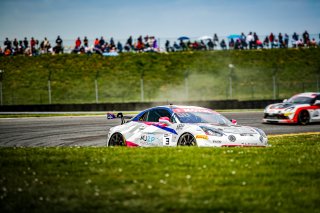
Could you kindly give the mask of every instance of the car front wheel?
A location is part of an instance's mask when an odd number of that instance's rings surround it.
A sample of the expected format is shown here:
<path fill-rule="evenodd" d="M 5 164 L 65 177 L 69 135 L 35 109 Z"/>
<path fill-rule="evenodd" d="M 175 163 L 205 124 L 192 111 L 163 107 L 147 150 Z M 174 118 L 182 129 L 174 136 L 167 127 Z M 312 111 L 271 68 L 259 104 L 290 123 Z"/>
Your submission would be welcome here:
<path fill-rule="evenodd" d="M 123 146 L 127 145 L 125 143 L 124 136 L 123 138 L 122 134 L 118 133 L 115 133 L 110 137 L 109 144 L 107 145 L 112 146 Z"/>
<path fill-rule="evenodd" d="M 184 134 L 180 137 L 178 141 L 177 146 L 197 146 L 196 140 L 194 136 L 193 135 L 189 133 L 186 133 Z"/>

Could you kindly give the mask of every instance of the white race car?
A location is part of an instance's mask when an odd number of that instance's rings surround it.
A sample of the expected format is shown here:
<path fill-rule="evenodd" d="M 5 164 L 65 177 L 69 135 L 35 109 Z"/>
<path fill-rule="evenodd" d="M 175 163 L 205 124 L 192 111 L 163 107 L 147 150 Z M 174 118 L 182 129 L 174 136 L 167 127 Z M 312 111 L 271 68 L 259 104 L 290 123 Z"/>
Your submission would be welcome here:
<path fill-rule="evenodd" d="M 140 113 L 127 122 L 125 122 L 121 125 L 111 128 L 108 134 L 107 142 L 107 146 L 141 146 L 145 147 L 164 146 L 172 147 L 173 146 L 187 146 L 210 147 L 237 146 L 247 146 L 264 147 L 268 145 L 268 140 L 266 134 L 260 129 L 252 127 L 236 125 L 235 121 L 232 122 L 220 114 L 212 110 L 200 107 L 190 106 L 182 106 L 170 105 L 156 107 L 145 110 Z"/>
<path fill-rule="evenodd" d="M 266 123 L 296 123 L 304 125 L 313 122 L 320 122 L 320 93 L 303 93 L 292 96 L 289 100 L 285 99 L 282 103 L 272 104 L 266 107 L 264 111 L 264 115 L 263 122 Z"/>

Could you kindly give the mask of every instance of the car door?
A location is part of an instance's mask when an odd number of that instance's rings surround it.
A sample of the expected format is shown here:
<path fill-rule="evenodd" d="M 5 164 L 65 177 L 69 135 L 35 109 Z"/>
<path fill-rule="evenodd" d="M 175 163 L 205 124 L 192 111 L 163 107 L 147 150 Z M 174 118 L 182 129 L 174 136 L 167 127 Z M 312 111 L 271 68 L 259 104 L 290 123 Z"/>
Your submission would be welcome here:
<path fill-rule="evenodd" d="M 159 118 L 164 117 L 166 117 L 171 118 L 171 114 L 170 111 L 164 108 L 160 108 L 158 109 L 152 109 L 148 111 L 148 113 L 138 122 L 142 122 L 145 124 L 145 128 L 141 130 L 141 134 L 140 136 L 139 143 L 143 146 L 173 146 L 172 140 L 172 136 L 177 134 L 173 126 L 167 126 L 167 125 L 163 123 L 159 123 Z"/>
<path fill-rule="evenodd" d="M 315 104 L 313 106 L 314 110 L 311 116 L 311 122 L 320 122 L 320 95 L 318 95 L 315 101 Z"/>

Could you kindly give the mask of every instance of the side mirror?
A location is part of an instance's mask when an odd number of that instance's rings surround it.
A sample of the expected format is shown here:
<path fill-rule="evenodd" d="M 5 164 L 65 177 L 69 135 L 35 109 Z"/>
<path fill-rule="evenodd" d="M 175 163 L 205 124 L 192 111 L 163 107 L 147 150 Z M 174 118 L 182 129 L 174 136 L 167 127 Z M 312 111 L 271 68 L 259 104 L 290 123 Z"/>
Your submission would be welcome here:
<path fill-rule="evenodd" d="M 315 105 L 320 105 L 320 100 L 316 100 L 314 104 Z"/>
<path fill-rule="evenodd" d="M 231 124 L 237 125 L 237 120 L 233 119 L 229 120 L 233 123 Z"/>
<path fill-rule="evenodd" d="M 170 119 L 169 117 L 160 117 L 159 119 L 159 123 L 166 124 L 168 126 L 172 125 L 171 124 Z"/>
<path fill-rule="evenodd" d="M 288 101 L 286 100 L 288 99 L 285 99 L 284 98 L 283 103 Z"/>

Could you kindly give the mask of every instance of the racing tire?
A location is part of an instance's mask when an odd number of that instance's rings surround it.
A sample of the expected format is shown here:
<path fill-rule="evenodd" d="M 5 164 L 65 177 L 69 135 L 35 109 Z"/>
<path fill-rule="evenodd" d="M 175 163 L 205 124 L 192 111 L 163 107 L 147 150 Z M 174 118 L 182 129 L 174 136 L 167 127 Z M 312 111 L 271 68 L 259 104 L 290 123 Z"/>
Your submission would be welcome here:
<path fill-rule="evenodd" d="M 309 115 L 308 111 L 304 110 L 300 112 L 298 116 L 298 123 L 302 125 L 304 125 L 308 124 L 310 119 L 310 115 Z"/>
<path fill-rule="evenodd" d="M 108 146 L 126 146 L 126 145 L 123 135 L 120 133 L 114 133 L 110 138 L 108 142 Z"/>
<path fill-rule="evenodd" d="M 178 141 L 177 146 L 197 146 L 197 143 L 195 138 L 192 134 L 188 133 L 183 134 L 181 137 L 180 137 Z"/>

